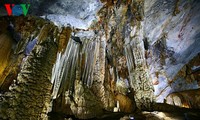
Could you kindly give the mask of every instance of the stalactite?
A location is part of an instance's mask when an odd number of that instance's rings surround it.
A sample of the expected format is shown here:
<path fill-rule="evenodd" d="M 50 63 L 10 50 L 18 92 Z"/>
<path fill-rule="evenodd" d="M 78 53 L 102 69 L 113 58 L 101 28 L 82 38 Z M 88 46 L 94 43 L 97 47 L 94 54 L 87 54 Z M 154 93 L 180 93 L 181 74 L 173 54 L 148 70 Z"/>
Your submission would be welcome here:
<path fill-rule="evenodd" d="M 98 51 L 96 53 L 97 57 L 94 69 L 93 78 L 93 83 L 91 88 L 93 92 L 94 93 L 95 93 L 97 97 L 101 102 L 101 105 L 102 103 L 104 109 L 109 111 L 113 111 L 114 105 L 114 97 L 111 93 L 107 88 L 106 86 L 107 81 L 105 81 L 106 69 L 106 59 L 105 61 L 106 54 L 106 35 L 102 35 L 101 37 L 97 37 L 98 41 L 99 39 Z"/>
<path fill-rule="evenodd" d="M 76 74 L 76 70 L 78 66 L 79 63 L 83 63 L 79 60 L 82 60 L 82 56 L 85 56 L 85 62 L 80 66 L 84 66 L 81 74 L 82 82 L 88 86 L 89 87 L 91 86 L 93 82 L 93 78 L 92 78 L 94 66 L 96 62 L 96 52 L 98 52 L 98 48 L 99 44 L 97 40 L 87 41 L 83 42 L 84 44 L 77 43 L 77 42 L 71 39 L 70 40 L 63 54 L 59 53 L 58 52 L 57 59 L 57 60 L 52 71 L 52 77 L 51 81 L 54 85 L 53 91 L 52 95 L 54 99 L 62 93 L 63 93 L 68 90 L 69 90 L 71 94 L 73 93 L 74 89 L 74 83 Z"/>
<path fill-rule="evenodd" d="M 130 49 L 130 45 L 129 44 L 124 47 L 125 51 L 126 58 L 127 60 L 127 64 L 129 72 L 130 78 L 130 83 L 132 87 L 133 85 L 134 87 L 132 78 L 131 73 L 133 72 L 134 68 L 133 67 L 135 66 L 133 60 L 134 59 L 132 54 L 132 50 Z"/>
<path fill-rule="evenodd" d="M 84 66 L 84 69 L 82 73 L 82 79 L 83 83 L 90 87 L 92 85 L 93 81 L 93 77 L 94 65 L 96 64 L 96 60 L 99 48 L 99 42 L 96 38 L 94 41 L 90 41 L 89 44 L 88 42 L 84 51 L 85 55 L 85 62 L 86 62 Z"/>
<path fill-rule="evenodd" d="M 64 53 L 62 54 L 59 52 L 57 56 L 57 60 L 52 71 L 53 74 L 52 75 L 51 81 L 54 85 L 53 91 L 52 95 L 54 99 L 62 93 L 63 93 L 67 90 L 71 89 L 73 92 L 73 88 L 75 77 L 75 71 L 78 61 L 77 62 L 79 55 L 80 47 L 79 43 L 73 42 L 71 38 L 66 48 Z"/>

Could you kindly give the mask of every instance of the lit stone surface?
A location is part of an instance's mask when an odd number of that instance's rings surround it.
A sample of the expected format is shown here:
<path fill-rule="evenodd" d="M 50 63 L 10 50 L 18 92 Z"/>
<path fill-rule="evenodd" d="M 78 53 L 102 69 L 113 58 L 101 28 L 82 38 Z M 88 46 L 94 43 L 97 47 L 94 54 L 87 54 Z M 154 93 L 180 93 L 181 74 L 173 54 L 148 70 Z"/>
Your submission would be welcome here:
<path fill-rule="evenodd" d="M 198 1 L 190 1 L 180 0 L 177 5 L 180 12 L 178 14 L 174 15 L 175 8 L 171 6 L 176 6 L 176 1 L 172 0 L 167 1 L 163 0 L 149 0 L 145 2 L 145 20 L 144 18 L 145 24 L 144 31 L 147 38 L 149 42 L 152 47 L 150 50 L 153 56 L 147 60 L 150 66 L 150 73 L 153 80 L 158 80 L 158 84 L 154 85 L 156 98 L 156 102 L 163 102 L 164 98 L 170 93 L 184 90 L 200 88 L 197 83 L 197 79 L 189 78 L 192 82 L 185 82 L 188 81 L 184 77 L 174 78 L 176 75 L 182 68 L 186 64 L 196 56 L 200 51 L 199 45 L 200 45 L 199 39 L 200 31 L 200 24 L 199 22 L 200 16 L 199 12 L 198 14 L 200 2 Z M 199 65 L 199 62 L 195 64 Z M 187 67 L 192 67 L 191 65 Z"/>
<path fill-rule="evenodd" d="M 71 0 L 64 1 L 60 0 L 55 1 L 39 0 L 31 1 L 33 5 L 30 10 L 30 14 L 42 17 L 43 19 L 32 17 L 11 17 L 9 22 L 7 16 L 0 21 L 1 28 L 0 33 L 0 46 L 7 44 L 0 48 L 0 55 L 5 56 L 0 58 L 0 76 L 4 77 L 0 81 L 2 92 L 0 96 L 0 118 L 13 120 L 18 119 L 47 119 L 47 112 L 51 117 L 58 115 L 61 119 L 67 116 L 85 119 L 92 118 L 105 119 L 130 119 L 133 117 L 136 119 L 192 119 L 199 116 L 196 112 L 186 108 L 199 108 L 199 90 L 189 90 L 199 88 L 200 82 L 200 59 L 199 55 L 200 49 L 199 36 L 200 32 L 199 21 L 200 15 L 198 14 L 199 10 L 200 2 L 196 0 L 171 0 L 167 1 L 163 0 L 101 0 L 83 0 L 79 1 Z M 11 35 L 5 32 L 9 23 L 1 22 L 4 21 L 13 23 L 14 31 Z M 112 113 L 115 107 L 118 107 L 121 113 Z M 141 112 L 149 110 L 153 112 Z M 157 112 L 155 111 L 166 111 L 164 112 Z M 175 107 L 180 106 L 185 108 Z"/>

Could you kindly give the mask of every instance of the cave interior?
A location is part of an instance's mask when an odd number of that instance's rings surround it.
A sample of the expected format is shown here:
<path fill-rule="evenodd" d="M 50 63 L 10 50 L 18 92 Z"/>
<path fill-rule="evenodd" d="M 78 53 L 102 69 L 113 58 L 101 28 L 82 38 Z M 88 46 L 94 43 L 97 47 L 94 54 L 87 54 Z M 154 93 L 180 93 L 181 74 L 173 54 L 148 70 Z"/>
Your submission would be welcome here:
<path fill-rule="evenodd" d="M 65 0 L 1 0 L 0 3 L 0 109 L 0 120 L 73 120 L 80 119 L 103 120 L 200 120 L 200 11 L 200 0 Z M 5 4 L 16 4 L 11 7 L 12 15 L 8 15 L 8 9 L 6 9 Z M 24 9 L 19 4 L 26 4 Z M 26 7 L 27 14 L 23 14 Z"/>

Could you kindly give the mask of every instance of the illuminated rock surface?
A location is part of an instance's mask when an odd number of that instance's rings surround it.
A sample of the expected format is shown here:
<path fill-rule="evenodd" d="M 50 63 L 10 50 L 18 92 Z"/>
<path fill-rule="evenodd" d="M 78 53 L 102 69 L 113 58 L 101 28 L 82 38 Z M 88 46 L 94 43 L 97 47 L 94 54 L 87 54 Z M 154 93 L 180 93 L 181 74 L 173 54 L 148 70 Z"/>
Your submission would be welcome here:
<path fill-rule="evenodd" d="M 20 41 L 13 51 L 17 50 L 21 43 L 26 44 L 37 36 L 38 40 L 36 45 L 31 52 L 30 55 L 24 57 L 25 47 L 21 48 L 22 52 L 17 54 L 18 56 L 24 55 L 23 59 L 20 59 L 22 63 L 17 65 L 20 69 L 17 78 L 9 79 L 11 80 L 15 79 L 15 82 L 9 87 L 9 91 L 5 93 L 1 96 L 1 100 L 0 104 L 1 108 L 0 113 L 1 119 L 8 119 L 12 120 L 19 119 L 34 119 L 38 118 L 43 119 L 47 119 L 46 113 L 47 113 L 48 104 L 50 103 L 50 95 L 51 97 L 50 91 L 52 86 L 50 82 L 51 74 L 51 70 L 55 61 L 57 48 L 56 43 L 53 38 L 56 38 L 56 34 L 48 34 L 57 31 L 56 27 L 51 23 L 46 22 L 41 19 L 31 18 L 33 17 L 25 18 L 19 17 L 17 18 L 11 18 L 14 22 L 17 31 L 20 31 L 23 39 Z M 20 22 L 23 22 L 26 21 L 24 26 L 20 26 Z M 1 21 L 5 21 L 7 19 L 1 18 Z M 30 25 L 36 28 L 31 29 Z M 15 69 L 13 66 L 10 70 Z M 24 28 L 29 27 L 29 29 Z M 37 34 L 32 34 L 32 32 Z"/>
<path fill-rule="evenodd" d="M 162 119 L 166 120 L 173 119 L 199 119 L 199 107 L 200 61 L 199 53 L 200 49 L 199 34 L 200 36 L 200 15 L 198 11 L 200 10 L 200 2 L 196 0 L 130 0 L 86 0 L 78 1 L 72 0 L 64 1 L 60 0 L 56 1 L 36 0 L 30 2 L 35 5 L 30 9 L 30 14 L 40 16 L 40 18 L 30 16 L 26 17 L 1 17 L 0 22 L 0 88 L 1 92 L 0 97 L 0 119 L 20 120 L 33 119 L 58 119 L 71 118 L 88 119 L 92 118 L 99 119 L 139 119 Z M 115 107 L 120 113 L 113 113 Z"/>

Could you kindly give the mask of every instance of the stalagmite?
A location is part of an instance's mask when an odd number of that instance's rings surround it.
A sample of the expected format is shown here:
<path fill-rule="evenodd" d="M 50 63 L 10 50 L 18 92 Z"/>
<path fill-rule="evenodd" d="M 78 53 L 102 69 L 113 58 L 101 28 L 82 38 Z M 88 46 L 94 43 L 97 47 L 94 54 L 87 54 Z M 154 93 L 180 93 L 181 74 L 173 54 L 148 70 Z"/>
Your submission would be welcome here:
<path fill-rule="evenodd" d="M 24 61 L 21 60 L 24 56 L 22 52 L 16 55 L 13 55 L 15 51 L 11 49 L 12 51 L 12 56 L 8 58 L 12 61 L 9 67 L 14 67 L 7 72 L 14 72 L 14 69 L 20 68 L 16 78 L 8 79 L 12 82 L 13 79 L 15 79 L 13 84 L 9 87 L 9 91 L 8 91 L 0 97 L 0 119 L 19 120 L 23 120 L 30 119 L 34 120 L 36 119 L 40 119 L 47 120 L 47 108 L 50 101 L 50 93 L 52 85 L 50 81 L 51 73 L 56 56 L 57 45 L 52 38 L 56 38 L 52 33 L 56 28 L 52 23 L 46 22 L 40 19 L 32 18 L 37 23 L 32 30 L 38 32 L 41 37 L 37 40 L 41 42 L 37 44 L 33 47 L 30 53 Z M 20 42 L 27 45 L 28 41 L 25 41 L 30 38 L 32 33 L 30 29 L 20 30 L 23 38 Z M 16 26 L 17 27 L 21 26 L 17 21 L 23 17 L 13 18 Z M 28 18 L 23 18 L 23 22 L 26 23 L 30 21 L 30 17 Z M 44 25 L 44 29 L 38 29 L 37 30 L 38 26 L 43 27 Z M 29 23 L 29 27 L 33 25 L 35 23 Z M 24 51 L 26 47 L 23 47 L 21 50 Z M 15 49 L 15 45 L 13 42 L 13 48 Z M 41 24 L 40 22 L 44 22 Z M 17 60 L 13 60 L 13 58 Z M 16 68 L 15 66 L 16 63 Z"/>

